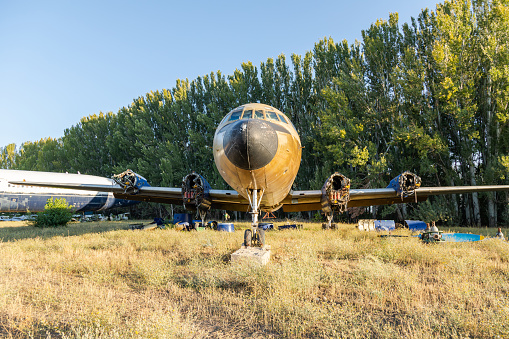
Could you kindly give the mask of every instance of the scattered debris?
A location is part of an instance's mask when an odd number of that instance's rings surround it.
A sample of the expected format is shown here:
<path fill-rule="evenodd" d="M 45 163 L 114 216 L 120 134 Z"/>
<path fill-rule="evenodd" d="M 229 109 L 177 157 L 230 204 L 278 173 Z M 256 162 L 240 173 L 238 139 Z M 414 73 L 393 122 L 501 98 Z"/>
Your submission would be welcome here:
<path fill-rule="evenodd" d="M 258 227 L 261 228 L 266 231 L 274 230 L 274 224 L 272 223 L 259 223 Z"/>
<path fill-rule="evenodd" d="M 381 231 L 391 231 L 396 229 L 396 224 L 394 220 L 385 220 L 365 219 L 361 219 L 358 223 L 358 229 L 362 231 L 374 231 L 372 230 Z"/>
<path fill-rule="evenodd" d="M 288 225 L 284 225 L 278 226 L 278 230 L 282 230 L 295 229 L 300 230 L 304 227 L 303 226 L 302 224 L 286 224 Z M 335 224 L 334 225 L 335 227 Z"/>

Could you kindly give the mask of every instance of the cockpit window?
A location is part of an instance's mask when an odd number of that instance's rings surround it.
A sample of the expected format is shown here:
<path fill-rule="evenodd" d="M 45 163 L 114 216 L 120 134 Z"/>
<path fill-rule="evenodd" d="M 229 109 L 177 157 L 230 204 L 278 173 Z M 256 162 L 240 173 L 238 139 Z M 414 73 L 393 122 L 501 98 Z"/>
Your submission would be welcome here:
<path fill-rule="evenodd" d="M 240 117 L 242 113 L 242 111 L 240 110 L 238 111 L 234 111 L 231 115 L 229 121 L 231 121 L 238 120 Z"/>
<path fill-rule="evenodd" d="M 287 123 L 289 122 L 287 121 L 285 116 L 281 114 L 278 114 L 279 117 L 282 122 Z"/>
<path fill-rule="evenodd" d="M 261 110 L 255 110 L 254 117 L 254 118 L 258 119 L 262 119 L 264 118 L 263 113 L 263 111 Z"/>
<path fill-rule="evenodd" d="M 266 116 L 267 120 L 279 121 L 278 117 L 276 113 L 277 112 L 271 111 L 266 111 Z"/>
<path fill-rule="evenodd" d="M 228 114 L 224 116 L 220 123 L 221 126 L 225 121 L 227 121 L 229 118 L 229 114 Z"/>
<path fill-rule="evenodd" d="M 253 110 L 245 110 L 242 119 L 251 119 L 253 115 Z"/>

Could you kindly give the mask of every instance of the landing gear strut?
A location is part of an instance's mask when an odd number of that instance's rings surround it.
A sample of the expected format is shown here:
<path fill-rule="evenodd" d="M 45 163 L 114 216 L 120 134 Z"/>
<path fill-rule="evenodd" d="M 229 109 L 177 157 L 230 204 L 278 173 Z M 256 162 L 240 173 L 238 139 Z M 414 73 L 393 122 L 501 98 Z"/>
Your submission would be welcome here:
<path fill-rule="evenodd" d="M 259 190 L 253 189 L 252 190 L 248 189 L 247 192 L 251 209 L 250 213 L 252 217 L 251 229 L 246 230 L 244 234 L 244 246 L 248 247 L 252 246 L 263 247 L 265 246 L 265 230 L 259 228 L 258 223 L 259 208 L 261 200 L 263 196 L 263 190 L 260 190 L 260 196 L 258 197 Z"/>
<path fill-rule="evenodd" d="M 205 227 L 206 226 L 205 221 L 206 216 L 207 212 L 207 210 L 198 209 L 199 215 L 202 222 L 202 227 Z"/>
<path fill-rule="evenodd" d="M 331 229 L 332 227 L 333 215 L 334 217 L 333 213 L 327 213 L 325 214 L 327 221 L 327 223 L 323 223 L 322 226 L 323 229 Z"/>

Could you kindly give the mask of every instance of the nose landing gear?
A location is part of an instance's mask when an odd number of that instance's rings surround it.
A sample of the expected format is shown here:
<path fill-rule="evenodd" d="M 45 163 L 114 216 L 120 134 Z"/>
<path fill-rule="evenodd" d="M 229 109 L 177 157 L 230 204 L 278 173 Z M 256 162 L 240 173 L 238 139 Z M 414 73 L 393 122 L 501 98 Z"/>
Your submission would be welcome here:
<path fill-rule="evenodd" d="M 232 263 L 237 262 L 249 262 L 250 264 L 261 265 L 265 265 L 269 262 L 271 253 L 270 246 L 265 245 L 265 230 L 258 225 L 259 206 L 264 192 L 264 190 L 248 189 L 247 192 L 251 209 L 252 223 L 250 229 L 245 230 L 244 237 L 244 242 L 242 247 L 231 255 L 231 259 Z"/>
<path fill-rule="evenodd" d="M 253 246 L 258 247 L 265 247 L 265 230 L 259 227 L 258 222 L 259 207 L 264 191 L 253 189 L 252 190 L 248 189 L 247 192 L 251 209 L 250 213 L 252 217 L 251 229 L 247 229 L 244 234 L 244 246 L 249 247 Z M 260 191 L 260 194 L 258 198 L 258 191 Z"/>
<path fill-rule="evenodd" d="M 255 233 L 253 237 L 253 231 L 250 229 L 245 230 L 244 237 L 244 246 L 248 247 L 253 246 L 257 247 L 261 247 L 265 246 L 265 230 L 261 228 L 257 227 L 256 233 Z"/>

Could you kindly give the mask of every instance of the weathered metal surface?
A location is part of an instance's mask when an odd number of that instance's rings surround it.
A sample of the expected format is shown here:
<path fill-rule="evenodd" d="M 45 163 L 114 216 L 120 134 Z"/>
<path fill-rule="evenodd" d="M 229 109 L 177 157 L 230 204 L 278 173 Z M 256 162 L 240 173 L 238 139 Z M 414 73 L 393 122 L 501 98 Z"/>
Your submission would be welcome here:
<path fill-rule="evenodd" d="M 255 170 L 263 167 L 270 163 L 276 155 L 278 147 L 278 138 L 276 130 L 270 125 L 276 125 L 267 121 L 256 119 L 241 119 L 229 125 L 223 139 L 223 144 L 224 152 L 229 161 L 237 167 L 246 170 Z"/>
<path fill-rule="evenodd" d="M 300 139 L 294 127 L 280 111 L 267 105 L 259 104 L 248 104 L 235 109 L 226 116 L 218 127 L 214 138 L 213 151 L 216 166 L 224 180 L 244 198 L 249 201 L 247 190 L 261 190 L 263 194 L 260 205 L 260 209 L 266 211 L 272 211 L 281 207 L 281 202 L 287 195 L 290 190 L 300 165 L 301 153 L 301 146 Z M 246 160 L 246 166 L 238 167 L 229 159 L 227 152 L 229 146 L 228 142 L 234 142 L 232 130 L 246 127 L 246 134 L 237 133 L 238 139 L 245 135 L 246 137 L 244 158 L 248 158 L 252 150 L 259 150 L 264 149 L 262 159 L 256 161 Z M 236 120 L 229 121 L 233 113 L 240 111 L 244 113 L 260 111 L 265 113 L 265 119 L 259 123 L 244 124 Z M 249 138 L 250 131 L 263 127 L 266 132 L 259 132 L 265 139 L 259 136 L 255 138 Z M 274 148 L 276 151 L 274 155 L 266 165 L 259 167 L 273 154 Z M 278 117 L 277 119 L 269 119 L 269 114 Z"/>

